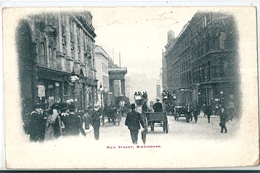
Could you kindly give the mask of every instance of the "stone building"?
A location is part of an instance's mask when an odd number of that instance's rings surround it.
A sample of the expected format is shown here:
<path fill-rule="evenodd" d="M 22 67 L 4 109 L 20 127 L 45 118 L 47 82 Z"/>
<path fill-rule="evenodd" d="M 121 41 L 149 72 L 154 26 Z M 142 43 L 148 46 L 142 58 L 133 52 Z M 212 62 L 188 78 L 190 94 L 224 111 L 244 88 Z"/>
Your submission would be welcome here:
<path fill-rule="evenodd" d="M 95 48 L 95 56 L 96 68 L 99 69 L 96 73 L 96 77 L 98 81 L 99 85 L 98 86 L 98 103 L 102 106 L 104 106 L 105 103 L 108 104 L 108 100 L 107 96 L 109 89 L 109 85 L 108 68 L 108 62 L 109 56 L 104 49 L 100 46 L 96 45 Z"/>
<path fill-rule="evenodd" d="M 113 62 L 112 58 L 109 58 L 108 65 L 109 84 L 108 101 L 109 103 L 113 102 L 112 103 L 116 102 L 117 99 L 116 98 L 122 97 L 126 97 L 126 95 L 125 88 L 126 90 L 125 81 L 125 76 L 127 73 L 127 67 L 123 67 L 119 66 Z"/>
<path fill-rule="evenodd" d="M 167 43 L 165 47 L 166 52 L 162 51 L 162 72 L 161 76 L 162 84 L 162 90 L 168 90 L 167 79 L 167 64 L 165 56 L 170 49 L 171 51 L 171 49 L 175 43 L 176 42 L 175 33 L 171 30 L 169 30 L 167 34 Z"/>
<path fill-rule="evenodd" d="M 199 104 L 200 106 L 204 104 L 209 105 L 219 104 L 232 105 L 239 103 L 239 86 L 238 63 L 238 34 L 235 19 L 232 15 L 224 13 L 210 12 L 197 12 L 185 26 L 177 38 L 175 43 L 171 46 L 167 46 L 164 55 L 167 66 L 167 87 L 176 93 L 183 94 L 187 94 L 187 101 Z"/>
<path fill-rule="evenodd" d="M 19 63 L 19 74 L 21 102 L 23 106 L 23 113 L 30 112 L 36 104 L 41 104 L 44 108 L 48 108 L 51 104 L 61 102 L 74 101 L 78 110 L 84 110 L 89 106 L 93 105 L 95 101 L 97 86 L 94 52 L 96 35 L 92 23 L 92 16 L 90 12 L 84 11 L 85 12 L 69 13 L 58 12 L 56 13 L 43 13 L 36 15 L 28 16 L 20 21 L 20 23 L 17 28 L 16 35 L 17 47 Z M 72 74 L 77 75 L 77 80 L 73 81 L 71 79 Z"/>

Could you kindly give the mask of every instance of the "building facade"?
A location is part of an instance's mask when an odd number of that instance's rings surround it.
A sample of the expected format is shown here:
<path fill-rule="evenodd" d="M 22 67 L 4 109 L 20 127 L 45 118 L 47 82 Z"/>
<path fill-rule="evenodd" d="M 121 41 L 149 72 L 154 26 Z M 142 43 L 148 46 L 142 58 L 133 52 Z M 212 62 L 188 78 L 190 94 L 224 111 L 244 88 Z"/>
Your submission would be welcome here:
<path fill-rule="evenodd" d="M 234 17 L 228 14 L 213 12 L 197 12 L 185 26 L 177 38 L 174 45 L 166 47 L 166 51 L 164 52 L 164 56 L 167 66 L 167 88 L 177 93 L 180 91 L 189 91 L 190 93 L 189 100 L 201 106 L 204 105 L 225 104 L 226 106 L 235 104 L 238 105 L 240 97 L 239 90 L 238 55 L 238 33 Z"/>
<path fill-rule="evenodd" d="M 98 81 L 98 97 L 97 102 L 102 106 L 104 106 L 106 104 L 108 104 L 108 100 L 107 96 L 109 89 L 109 85 L 108 68 L 108 60 L 109 56 L 104 49 L 100 46 L 96 45 L 95 48 L 95 55 L 96 69 L 101 69 L 96 71 L 96 77 Z"/>
<path fill-rule="evenodd" d="M 46 109 L 54 103 L 64 102 L 73 100 L 78 110 L 84 110 L 95 103 L 97 84 L 94 52 L 96 35 L 92 23 L 92 16 L 90 12 L 84 11 L 85 12 L 71 13 L 64 13 L 60 12 L 54 13 L 44 13 L 37 15 L 29 16 L 25 19 L 21 20 L 16 32 L 18 56 L 19 56 L 19 67 L 20 87 L 23 109 L 24 112 L 31 111 L 36 104 L 40 104 Z M 74 82 L 70 79 L 73 73 L 78 76 Z"/>
<path fill-rule="evenodd" d="M 112 59 L 113 58 L 109 58 L 108 65 L 109 82 L 109 86 L 108 99 L 110 103 L 117 104 L 115 103 L 118 97 L 126 97 L 126 87 L 125 76 L 127 73 L 127 67 L 123 67 L 116 65 Z"/>
<path fill-rule="evenodd" d="M 166 57 L 165 57 L 172 48 L 174 45 L 176 41 L 175 34 L 172 30 L 169 30 L 167 34 L 167 43 L 165 47 L 165 51 L 166 52 L 162 51 L 162 89 L 166 91 L 167 89 L 168 91 L 168 81 L 167 83 L 168 78 L 167 74 L 168 72 L 168 68 L 170 68 L 169 66 L 167 69 L 167 62 L 170 62 L 165 60 L 167 60 Z M 170 74 L 170 71 L 169 72 Z"/>

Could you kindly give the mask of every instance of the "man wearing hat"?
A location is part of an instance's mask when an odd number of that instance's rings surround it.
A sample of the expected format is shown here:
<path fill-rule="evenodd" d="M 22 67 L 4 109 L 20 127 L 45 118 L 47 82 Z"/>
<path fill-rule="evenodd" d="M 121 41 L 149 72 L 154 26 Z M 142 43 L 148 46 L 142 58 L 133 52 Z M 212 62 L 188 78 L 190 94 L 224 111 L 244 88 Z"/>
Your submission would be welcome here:
<path fill-rule="evenodd" d="M 78 136 L 80 133 L 81 132 L 83 136 L 86 136 L 85 132 L 84 132 L 81 130 L 82 126 L 80 121 L 80 117 L 75 112 L 75 107 L 74 103 L 70 103 L 68 106 L 69 111 L 68 115 L 64 116 L 62 116 L 62 121 L 63 121 L 65 126 L 64 133 L 65 136 Z"/>
<path fill-rule="evenodd" d="M 145 127 L 145 125 L 140 113 L 136 112 L 135 109 L 135 104 L 131 104 L 131 107 L 132 111 L 128 113 L 125 121 L 125 125 L 129 127 L 128 128 L 130 131 L 130 133 L 132 141 L 133 144 L 137 144 L 138 138 L 138 132 L 140 128 L 140 123 L 144 129 Z"/>
<path fill-rule="evenodd" d="M 37 141 L 42 142 L 44 141 L 45 130 L 45 126 L 47 117 L 44 116 L 43 109 L 42 110 L 41 105 L 37 104 L 35 107 L 35 110 L 31 112 L 29 120 L 29 127 L 30 141 L 37 142 Z"/>
<path fill-rule="evenodd" d="M 94 138 L 97 140 L 99 140 L 99 134 L 100 122 L 101 112 L 98 104 L 94 104 L 94 109 L 90 110 L 89 113 L 91 121 L 91 124 L 94 130 Z"/>
<path fill-rule="evenodd" d="M 163 108 L 162 109 L 162 105 L 159 101 L 161 100 L 157 99 L 157 104 L 156 102 L 153 106 L 154 112 L 162 112 Z"/>

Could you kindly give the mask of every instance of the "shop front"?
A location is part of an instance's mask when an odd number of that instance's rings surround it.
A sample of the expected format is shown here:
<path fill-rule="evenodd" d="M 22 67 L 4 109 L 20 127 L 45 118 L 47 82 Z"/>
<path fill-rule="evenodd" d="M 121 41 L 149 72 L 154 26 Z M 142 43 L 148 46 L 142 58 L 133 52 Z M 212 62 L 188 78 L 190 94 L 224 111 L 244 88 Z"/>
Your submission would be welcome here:
<path fill-rule="evenodd" d="M 238 92 L 237 86 L 235 83 L 231 82 L 217 82 L 215 83 L 205 84 L 200 86 L 199 93 L 199 101 L 204 105 L 210 105 L 214 108 L 225 107 L 235 107 L 238 103 L 239 98 L 237 98 Z"/>
<path fill-rule="evenodd" d="M 37 89 L 38 87 L 37 99 L 38 103 L 45 109 L 48 109 L 51 105 L 55 103 L 66 102 L 74 102 L 77 110 L 85 111 L 89 106 L 93 106 L 94 102 L 95 84 L 95 80 L 89 79 L 83 76 L 79 77 L 77 81 L 72 82 L 70 73 L 49 69 L 41 67 L 38 67 L 38 76 Z"/>

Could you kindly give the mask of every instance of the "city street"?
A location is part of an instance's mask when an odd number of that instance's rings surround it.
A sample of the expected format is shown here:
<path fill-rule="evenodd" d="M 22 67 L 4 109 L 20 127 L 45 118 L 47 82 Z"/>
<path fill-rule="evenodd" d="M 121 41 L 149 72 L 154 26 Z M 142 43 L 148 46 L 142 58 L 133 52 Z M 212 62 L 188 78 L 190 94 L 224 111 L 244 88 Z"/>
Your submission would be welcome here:
<path fill-rule="evenodd" d="M 143 145 L 140 132 L 137 146 L 132 144 L 128 128 L 124 125 L 125 117 L 122 118 L 119 126 L 108 123 L 100 127 L 100 140 L 95 141 L 92 126 L 87 132 L 86 138 L 82 135 L 73 137 L 62 137 L 53 141 L 41 143 L 31 143 L 27 134 L 23 141 L 15 150 L 20 153 L 23 159 L 35 158 L 35 165 L 32 166 L 38 168 L 49 166 L 47 167 L 57 168 L 61 167 L 66 168 L 74 167 L 81 168 L 123 168 L 134 167 L 138 168 L 153 167 L 161 168 L 181 167 L 196 167 L 197 160 L 206 165 L 217 166 L 220 162 L 224 167 L 231 158 L 231 156 L 237 153 L 237 147 L 242 148 L 246 147 L 247 143 L 237 143 L 237 137 L 236 132 L 239 132 L 239 126 L 240 122 L 236 119 L 227 123 L 228 133 L 220 133 L 219 121 L 219 117 L 211 117 L 211 123 L 207 123 L 207 119 L 202 113 L 199 118 L 197 123 L 194 122 L 186 123 L 184 118 L 179 118 L 179 121 L 175 121 L 173 116 L 168 116 L 169 126 L 169 134 L 163 133 L 162 127 L 156 126 L 154 132 L 148 131 L 146 145 Z M 219 152 L 228 151 L 229 155 L 225 157 L 220 157 Z M 51 157 L 41 157 L 47 153 Z M 199 160 L 201 158 L 209 158 L 205 161 Z M 234 162 L 239 162 L 239 158 L 235 158 Z M 27 166 L 31 166 L 29 162 Z M 66 163 L 64 167 L 64 162 Z"/>
<path fill-rule="evenodd" d="M 147 134 L 147 138 L 146 145 L 160 145 L 167 142 L 172 143 L 178 139 L 187 139 L 196 140 L 196 139 L 200 140 L 204 139 L 209 140 L 215 140 L 229 138 L 235 135 L 237 128 L 238 124 L 236 119 L 227 123 L 228 133 L 220 133 L 219 118 L 215 116 L 211 116 L 211 121 L 209 124 L 206 117 L 204 117 L 202 112 L 199 118 L 197 124 L 193 121 L 189 123 L 186 122 L 184 117 L 180 117 L 178 121 L 175 121 L 173 116 L 168 115 L 169 127 L 169 133 L 167 134 L 163 132 L 163 128 L 158 124 L 156 123 L 154 133 L 149 129 L 149 133 Z M 125 125 L 125 116 L 121 120 L 120 126 L 114 125 L 111 123 L 107 123 L 103 126 L 101 126 L 100 131 L 100 143 L 109 144 L 107 145 L 117 146 L 117 144 L 128 145 L 132 145 L 131 142 L 130 133 L 128 129 Z M 87 138 L 94 138 L 93 130 L 87 134 Z M 138 141 L 138 145 L 142 145 L 140 130 L 139 132 Z"/>

